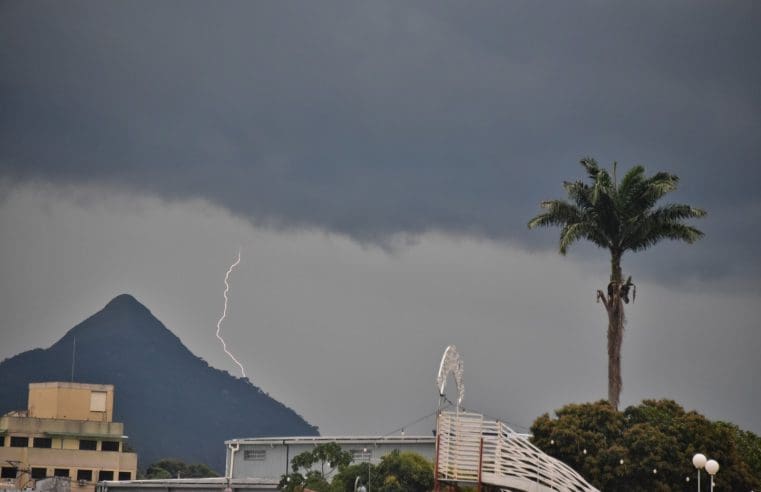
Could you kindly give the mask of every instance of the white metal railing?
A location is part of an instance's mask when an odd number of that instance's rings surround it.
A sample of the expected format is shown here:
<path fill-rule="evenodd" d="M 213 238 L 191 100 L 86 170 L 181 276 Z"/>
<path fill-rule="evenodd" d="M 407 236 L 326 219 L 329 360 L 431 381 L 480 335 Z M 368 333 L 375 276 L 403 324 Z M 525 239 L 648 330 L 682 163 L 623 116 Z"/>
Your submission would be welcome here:
<path fill-rule="evenodd" d="M 437 421 L 437 479 L 441 481 L 483 483 L 495 486 L 534 492 L 554 491 L 591 492 L 598 491 L 587 482 L 571 467 L 543 452 L 529 441 L 529 436 L 515 432 L 503 423 L 489 419 L 478 413 L 458 411 L 448 411 L 439 413 Z"/>

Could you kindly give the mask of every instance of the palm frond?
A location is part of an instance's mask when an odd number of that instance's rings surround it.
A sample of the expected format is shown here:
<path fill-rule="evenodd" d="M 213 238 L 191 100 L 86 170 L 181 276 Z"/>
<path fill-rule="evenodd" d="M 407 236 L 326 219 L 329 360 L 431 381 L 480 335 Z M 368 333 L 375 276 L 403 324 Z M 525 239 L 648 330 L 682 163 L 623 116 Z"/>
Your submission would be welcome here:
<path fill-rule="evenodd" d="M 599 165 L 597 164 L 596 160 L 590 157 L 585 157 L 580 160 L 580 164 L 585 168 L 590 179 L 593 181 L 596 179 L 597 175 L 600 171 Z"/>
<path fill-rule="evenodd" d="M 579 209 L 573 205 L 563 200 L 553 200 L 541 202 L 541 207 L 547 211 L 537 215 L 528 222 L 528 227 L 531 229 L 539 227 L 562 225 L 579 221 L 581 216 Z"/>
<path fill-rule="evenodd" d="M 707 214 L 705 210 L 697 208 L 684 204 L 667 204 L 652 211 L 648 216 L 648 220 L 659 222 L 687 220 L 687 219 L 704 217 Z"/>
<path fill-rule="evenodd" d="M 609 197 L 615 194 L 615 188 L 613 185 L 613 181 L 607 170 L 600 169 L 595 178 L 592 190 L 591 200 L 592 204 L 596 204 L 604 195 Z"/>
<path fill-rule="evenodd" d="M 668 222 L 651 229 L 647 235 L 642 237 L 637 241 L 629 245 L 627 249 L 636 252 L 646 249 L 665 239 L 682 241 L 691 244 L 703 237 L 704 233 L 696 228 L 691 226 L 679 223 Z"/>
<path fill-rule="evenodd" d="M 643 182 L 645 170 L 643 166 L 638 165 L 633 167 L 624 175 L 618 187 L 618 193 L 623 197 L 628 197 L 637 184 Z"/>
<path fill-rule="evenodd" d="M 677 189 L 679 178 L 675 175 L 664 172 L 660 172 L 643 181 L 643 185 L 639 199 L 642 208 L 646 209 L 651 207 L 661 198 L 668 193 Z"/>
<path fill-rule="evenodd" d="M 561 255 L 566 255 L 568 247 L 579 240 L 585 239 L 602 248 L 610 248 L 610 243 L 604 232 L 598 229 L 594 223 L 590 222 L 577 222 L 568 224 L 561 229 L 559 244 L 559 251 Z"/>
<path fill-rule="evenodd" d="M 587 209 L 592 207 L 591 196 L 591 188 L 580 180 L 575 182 L 565 182 L 564 187 L 570 199 L 581 209 Z"/>
<path fill-rule="evenodd" d="M 582 223 L 567 224 L 561 231 L 559 245 L 559 251 L 561 255 L 566 255 L 568 247 L 573 243 L 587 236 L 587 224 Z"/>
<path fill-rule="evenodd" d="M 562 226 L 560 238 L 560 253 L 566 254 L 568 247 L 581 238 L 621 254 L 627 250 L 640 251 L 664 239 L 679 240 L 691 243 L 701 238 L 704 233 L 682 221 L 705 216 L 705 210 L 682 204 L 669 204 L 656 208 L 655 204 L 666 194 L 676 189 L 679 180 L 677 176 L 666 172 L 659 172 L 647 178 L 644 167 L 635 166 L 627 171 L 618 184 L 605 169 L 600 168 L 594 159 L 585 156 L 580 162 L 587 172 L 588 180 L 565 182 L 564 187 L 569 200 L 552 200 L 541 203 L 544 211 L 529 221 L 528 227 L 553 226 Z"/>

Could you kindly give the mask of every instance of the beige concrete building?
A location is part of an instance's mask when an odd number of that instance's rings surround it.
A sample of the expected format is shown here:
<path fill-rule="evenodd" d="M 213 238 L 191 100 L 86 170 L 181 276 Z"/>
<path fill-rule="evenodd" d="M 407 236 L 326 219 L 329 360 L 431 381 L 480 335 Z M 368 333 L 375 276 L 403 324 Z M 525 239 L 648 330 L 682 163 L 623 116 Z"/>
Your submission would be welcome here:
<path fill-rule="evenodd" d="M 123 424 L 112 421 L 114 393 L 113 385 L 104 385 L 58 382 L 29 384 L 28 410 L 11 412 L 0 418 L 0 488 L 33 488 L 36 481 L 55 476 L 68 477 L 71 481 L 72 492 L 88 492 L 94 490 L 96 482 L 106 480 L 128 480 L 136 478 L 137 464 L 137 454 L 124 449 L 125 439 Z"/>

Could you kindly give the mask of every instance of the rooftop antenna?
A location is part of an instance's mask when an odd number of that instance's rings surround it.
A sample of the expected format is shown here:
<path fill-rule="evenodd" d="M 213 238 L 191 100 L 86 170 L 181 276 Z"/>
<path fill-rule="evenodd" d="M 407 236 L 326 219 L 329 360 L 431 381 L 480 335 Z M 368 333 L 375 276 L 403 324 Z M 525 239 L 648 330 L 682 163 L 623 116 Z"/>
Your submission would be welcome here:
<path fill-rule="evenodd" d="M 76 338 L 77 337 L 73 336 L 73 346 L 72 353 L 71 374 L 71 382 L 73 382 L 74 378 L 75 363 L 76 345 Z"/>

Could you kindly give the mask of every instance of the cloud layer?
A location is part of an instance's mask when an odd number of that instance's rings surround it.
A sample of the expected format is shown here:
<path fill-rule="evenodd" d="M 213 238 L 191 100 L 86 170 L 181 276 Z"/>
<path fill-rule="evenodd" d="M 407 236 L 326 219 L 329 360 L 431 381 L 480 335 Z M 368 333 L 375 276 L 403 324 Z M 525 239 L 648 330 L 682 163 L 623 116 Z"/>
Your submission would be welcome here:
<path fill-rule="evenodd" d="M 456 344 L 465 360 L 465 406 L 525 427 L 538 415 L 572 401 L 596 400 L 606 395 L 605 315 L 593 296 L 607 270 L 604 262 L 572 262 L 553 253 L 533 253 L 495 243 L 427 233 L 416 243 L 390 254 L 376 248 L 364 248 L 345 237 L 313 231 L 278 232 L 249 226 L 246 222 L 202 201 L 169 204 L 155 198 L 119 193 L 104 198 L 98 189 L 72 188 L 65 193 L 38 186 L 24 186 L 11 191 L 0 208 L 4 234 L 0 244 L 2 291 L 0 297 L 1 359 L 33 347 L 49 346 L 69 328 L 96 311 L 117 294 L 129 292 L 146 304 L 191 350 L 214 365 L 240 375 L 215 338 L 216 323 L 223 306 L 224 273 L 241 245 L 243 260 L 231 277 L 230 310 L 222 332 L 255 383 L 297 410 L 326 434 L 388 433 L 436 409 L 436 368 L 446 344 Z M 649 397 L 670 397 L 713 418 L 727 419 L 758 433 L 761 429 L 759 393 L 749 390 L 757 385 L 761 336 L 756 325 L 760 309 L 753 293 L 728 296 L 705 287 L 703 293 L 685 292 L 641 282 L 636 301 L 627 308 L 628 324 L 623 347 L 624 405 Z M 431 420 L 407 431 L 429 433 Z"/>
<path fill-rule="evenodd" d="M 61 5 L 6 1 L 0 8 L 0 174 L 14 180 L 40 179 L 61 183 L 99 183 L 168 197 L 207 199 L 258 225 L 317 228 L 347 234 L 361 241 L 384 242 L 392 235 L 434 231 L 510 240 L 533 247 L 553 247 L 555 234 L 529 234 L 524 225 L 540 200 L 561 195 L 560 181 L 580 176 L 576 160 L 590 153 L 602 162 L 643 163 L 652 171 L 667 169 L 683 176 L 683 188 L 674 198 L 708 209 L 711 215 L 700 224 L 710 235 L 698 250 L 664 256 L 669 267 L 637 265 L 666 281 L 697 275 L 715 280 L 739 272 L 761 273 L 756 250 L 759 213 L 758 193 L 761 120 L 759 11 L 752 2 L 695 6 L 692 2 L 648 2 L 632 5 L 587 2 L 549 6 L 528 2 L 461 4 L 456 2 L 359 4 L 352 2 L 203 3 L 69 3 Z"/>
<path fill-rule="evenodd" d="M 708 209 L 708 217 L 694 224 L 707 233 L 697 245 L 667 244 L 624 258 L 624 269 L 639 284 L 623 345 L 624 405 L 648 397 L 670 397 L 709 415 L 761 432 L 756 375 L 760 373 L 759 259 L 761 124 L 761 12 L 756 2 L 645 1 L 634 4 L 590 0 L 571 3 L 505 2 L 132 2 L 0 3 L 0 358 L 51 342 L 123 291 L 137 296 L 193 350 L 214 365 L 235 372 L 214 336 L 226 269 L 240 244 L 244 260 L 232 279 L 231 308 L 224 330 L 255 382 L 329 433 L 385 433 L 431 411 L 436 403 L 434 375 L 443 347 L 454 342 L 465 358 L 466 405 L 521 425 L 564 403 L 602 398 L 606 391 L 604 316 L 593 295 L 608 277 L 605 253 L 580 244 L 566 259 L 554 253 L 558 231 L 527 231 L 526 224 L 541 200 L 562 196 L 561 181 L 580 178 L 579 157 L 674 172 L 683 179 L 672 199 Z"/>

